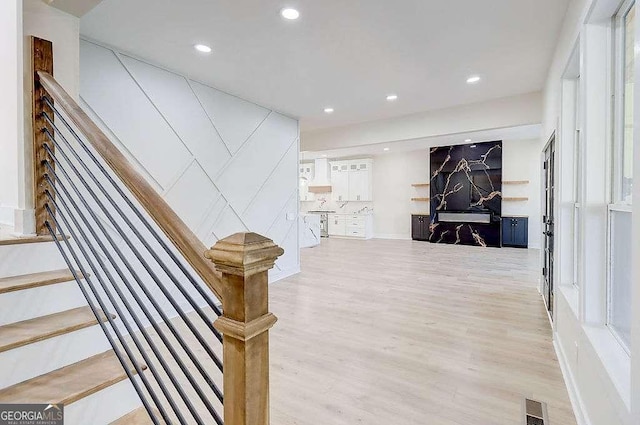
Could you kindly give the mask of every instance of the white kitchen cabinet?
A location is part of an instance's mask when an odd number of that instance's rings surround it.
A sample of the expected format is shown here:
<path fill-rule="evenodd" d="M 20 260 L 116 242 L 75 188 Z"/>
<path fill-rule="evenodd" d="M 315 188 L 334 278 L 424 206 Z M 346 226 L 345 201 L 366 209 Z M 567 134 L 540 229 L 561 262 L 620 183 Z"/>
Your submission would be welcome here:
<path fill-rule="evenodd" d="M 310 182 L 314 181 L 315 175 L 315 167 L 314 163 L 300 163 L 299 166 L 299 176 L 306 179 Z"/>
<path fill-rule="evenodd" d="M 299 185 L 300 201 L 315 201 L 315 194 L 308 191 L 310 183 L 314 180 L 315 176 L 314 163 L 300 163 L 299 168 Z"/>
<path fill-rule="evenodd" d="M 349 200 L 349 176 L 348 165 L 346 161 L 340 161 L 335 163 L 331 162 L 331 172 L 332 200 L 335 202 L 345 202 Z"/>
<path fill-rule="evenodd" d="M 364 238 L 366 237 L 366 233 L 364 228 L 354 227 L 349 226 L 346 228 L 346 232 L 345 236 L 360 238 Z"/>
<path fill-rule="evenodd" d="M 349 192 L 348 199 L 351 201 L 372 201 L 371 180 L 369 176 L 370 173 L 366 170 L 349 171 Z"/>
<path fill-rule="evenodd" d="M 369 159 L 337 161 L 331 163 L 332 200 L 336 202 L 344 202 L 348 201 L 363 202 L 373 201 L 372 178 L 372 165 L 373 161 Z"/>
<path fill-rule="evenodd" d="M 352 238 L 369 239 L 373 237 L 373 214 L 331 214 L 329 217 L 329 236 L 344 237 Z"/>
<path fill-rule="evenodd" d="M 346 216 L 339 214 L 333 214 L 329 216 L 329 221 L 328 232 L 330 236 L 346 236 Z"/>

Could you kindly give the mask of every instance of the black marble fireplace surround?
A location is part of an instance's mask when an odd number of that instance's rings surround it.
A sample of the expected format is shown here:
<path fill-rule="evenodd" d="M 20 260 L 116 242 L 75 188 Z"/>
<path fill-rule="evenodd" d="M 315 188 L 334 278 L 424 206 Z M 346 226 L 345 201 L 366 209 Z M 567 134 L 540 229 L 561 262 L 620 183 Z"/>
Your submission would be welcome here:
<path fill-rule="evenodd" d="M 431 231 L 429 240 L 434 243 L 444 243 L 494 247 L 501 247 L 502 181 L 502 141 L 496 141 L 452 146 L 432 148 L 430 155 L 430 169 L 431 173 L 430 190 Z"/>

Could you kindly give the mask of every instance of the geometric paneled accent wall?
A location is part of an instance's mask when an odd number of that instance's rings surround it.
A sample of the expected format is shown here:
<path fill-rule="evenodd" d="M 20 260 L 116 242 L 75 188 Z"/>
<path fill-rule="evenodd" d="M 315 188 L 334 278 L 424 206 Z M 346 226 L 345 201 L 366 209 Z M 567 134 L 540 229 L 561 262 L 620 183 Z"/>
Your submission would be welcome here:
<path fill-rule="evenodd" d="M 130 159 L 183 220 L 207 246 L 212 246 L 217 240 L 239 231 L 253 231 L 271 238 L 286 251 L 278 260 L 271 277 L 275 279 L 299 272 L 298 195 L 299 126 L 297 120 L 126 55 L 87 41 L 80 41 L 80 95 L 83 106 L 123 152 Z"/>

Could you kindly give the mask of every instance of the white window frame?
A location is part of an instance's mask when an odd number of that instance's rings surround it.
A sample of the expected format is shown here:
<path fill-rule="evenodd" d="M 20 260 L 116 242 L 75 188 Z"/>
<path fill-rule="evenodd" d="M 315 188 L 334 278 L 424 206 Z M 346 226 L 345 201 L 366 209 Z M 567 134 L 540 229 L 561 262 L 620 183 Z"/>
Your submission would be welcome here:
<path fill-rule="evenodd" d="M 631 214 L 631 206 L 622 204 L 608 204 L 607 223 L 607 231 L 608 235 L 607 240 L 607 299 L 606 322 L 606 326 L 613 335 L 616 340 L 628 355 L 631 355 L 630 347 L 630 343 L 625 342 L 615 327 L 611 325 L 612 313 L 612 305 L 611 288 L 613 281 L 613 274 L 614 260 L 612 254 L 613 216 L 612 212 L 619 212 Z"/>
<path fill-rule="evenodd" d="M 613 128 L 613 133 L 609 163 L 609 173 L 610 178 L 609 191 L 609 204 L 607 210 L 607 244 L 606 248 L 607 262 L 606 311 L 606 326 L 626 353 L 630 356 L 630 345 L 624 341 L 619 333 L 611 323 L 612 317 L 612 293 L 614 260 L 612 247 L 613 229 L 613 216 L 614 212 L 631 214 L 633 206 L 622 198 L 623 158 L 623 151 L 625 132 L 625 59 L 626 36 L 625 31 L 625 19 L 630 10 L 636 4 L 636 0 L 625 0 L 621 5 L 617 13 L 613 16 L 614 40 L 614 56 L 613 60 L 614 66 L 613 97 L 614 101 Z"/>
<path fill-rule="evenodd" d="M 577 161 L 583 161 L 584 131 L 583 133 L 584 111 L 583 103 L 584 95 L 584 80 L 581 75 L 582 55 L 584 41 L 581 36 L 576 39 L 573 49 L 561 78 L 561 89 L 562 93 L 559 126 L 560 130 L 556 146 L 557 162 L 557 188 L 556 199 L 557 203 L 556 222 L 557 227 L 556 238 L 556 287 L 563 292 L 577 318 L 581 316 L 580 299 L 582 273 L 581 271 L 582 259 L 581 254 L 582 222 L 579 218 L 582 206 L 579 202 L 584 199 L 580 191 L 584 188 L 584 182 L 577 182 L 578 174 L 584 168 L 582 163 L 578 166 Z M 572 169 L 570 173 L 564 172 L 568 168 Z M 581 154 L 576 154 L 579 147 Z"/>
<path fill-rule="evenodd" d="M 613 137 L 613 144 L 610 175 L 612 179 L 611 190 L 610 203 L 618 205 L 631 205 L 622 199 L 623 155 L 623 151 L 625 132 L 624 124 L 625 120 L 624 112 L 625 110 L 625 48 L 626 44 L 625 39 L 625 19 L 632 7 L 636 4 L 636 0 L 625 0 L 621 5 L 618 11 L 613 17 L 614 39 L 614 80 L 613 84 L 614 108 Z"/>
<path fill-rule="evenodd" d="M 583 172 L 584 166 L 583 162 L 584 154 L 582 135 L 582 82 L 581 75 L 578 75 L 576 79 L 577 83 L 575 99 L 575 124 L 573 145 L 574 167 L 573 196 L 574 204 L 572 220 L 573 228 L 572 236 L 573 240 L 573 284 L 576 289 L 580 290 L 580 269 L 582 261 L 581 251 L 582 247 L 582 204 L 584 197 L 584 177 Z"/>

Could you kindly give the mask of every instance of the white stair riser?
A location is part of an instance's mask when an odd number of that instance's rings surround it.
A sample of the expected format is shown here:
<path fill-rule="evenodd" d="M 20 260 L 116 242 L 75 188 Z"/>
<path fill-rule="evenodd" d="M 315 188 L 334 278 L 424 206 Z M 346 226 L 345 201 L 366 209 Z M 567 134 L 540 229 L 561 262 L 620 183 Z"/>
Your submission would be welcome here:
<path fill-rule="evenodd" d="M 62 256 L 58 250 L 54 242 L 47 242 L 45 243 L 37 243 L 0 246 L 0 277 L 7 277 L 61 269 L 67 268 L 66 264 Z"/>
<path fill-rule="evenodd" d="M 67 282 L 0 294 L 0 326 L 72 309 L 77 307 L 86 306 L 87 302 L 79 288 L 76 281 Z"/>
<path fill-rule="evenodd" d="M 65 407 L 65 425 L 107 425 L 134 410 L 140 407 L 140 400 L 133 386 L 129 380 L 125 380 L 104 389 L 96 393 L 82 399 Z"/>
<path fill-rule="evenodd" d="M 2 365 L 2 373 L 0 373 L 0 389 L 4 388 L 80 361 L 106 351 L 111 348 L 106 337 L 99 326 L 95 325 L 90 327 L 71 332 L 67 334 L 30 344 L 0 353 L 0 365 Z"/>

